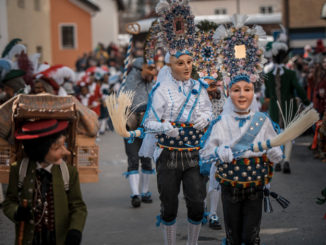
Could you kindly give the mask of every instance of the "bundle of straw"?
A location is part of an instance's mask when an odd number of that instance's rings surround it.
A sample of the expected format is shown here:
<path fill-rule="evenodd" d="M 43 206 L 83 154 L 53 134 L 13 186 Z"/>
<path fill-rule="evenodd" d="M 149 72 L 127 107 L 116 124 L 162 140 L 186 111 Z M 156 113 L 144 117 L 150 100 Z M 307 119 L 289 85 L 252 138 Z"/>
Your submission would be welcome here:
<path fill-rule="evenodd" d="M 127 138 L 131 137 L 131 132 L 127 131 L 126 127 L 128 119 L 133 112 L 131 108 L 134 95 L 134 92 L 128 91 L 124 92 L 120 92 L 118 96 L 114 94 L 111 95 L 107 97 L 106 102 L 106 103 L 110 117 L 111 117 L 112 123 L 116 132 L 123 137 Z M 132 132 L 134 132 L 136 137 L 138 137 L 142 134 L 140 130 L 136 130 Z"/>
<path fill-rule="evenodd" d="M 293 140 L 299 136 L 303 133 L 309 128 L 316 123 L 319 119 L 319 115 L 317 111 L 310 106 L 309 106 L 295 117 L 287 126 L 283 132 L 272 139 L 270 139 L 270 146 L 273 147 L 284 145 L 286 143 Z M 264 150 L 268 150 L 267 141 L 264 142 L 262 142 L 262 146 Z M 254 151 L 257 152 L 259 151 L 259 147 L 257 143 L 253 146 Z"/>

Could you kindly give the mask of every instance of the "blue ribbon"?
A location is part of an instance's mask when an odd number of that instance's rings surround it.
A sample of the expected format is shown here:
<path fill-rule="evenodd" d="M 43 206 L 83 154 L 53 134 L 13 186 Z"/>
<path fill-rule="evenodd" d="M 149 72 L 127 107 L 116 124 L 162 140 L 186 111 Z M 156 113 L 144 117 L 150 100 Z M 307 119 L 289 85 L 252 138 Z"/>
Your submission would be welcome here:
<path fill-rule="evenodd" d="M 235 120 L 239 121 L 239 128 L 243 127 L 243 126 L 248 119 L 249 121 L 251 117 L 249 116 L 247 117 L 242 118 L 238 117 L 235 117 Z"/>

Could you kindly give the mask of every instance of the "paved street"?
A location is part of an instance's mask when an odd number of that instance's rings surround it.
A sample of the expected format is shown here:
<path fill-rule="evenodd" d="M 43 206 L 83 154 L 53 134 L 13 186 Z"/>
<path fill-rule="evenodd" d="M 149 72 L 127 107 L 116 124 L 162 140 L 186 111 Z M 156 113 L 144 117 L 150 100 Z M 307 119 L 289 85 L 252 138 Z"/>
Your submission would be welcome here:
<path fill-rule="evenodd" d="M 111 132 L 102 137 L 99 143 L 101 148 L 100 163 L 100 182 L 82 185 L 83 196 L 88 207 L 88 219 L 83 235 L 83 245 L 125 245 L 129 244 L 142 245 L 153 245 L 164 244 L 161 229 L 155 226 L 155 218 L 159 213 L 159 202 L 154 174 L 151 180 L 154 204 L 144 204 L 138 209 L 132 208 L 130 202 L 130 192 L 128 182 L 121 174 L 126 171 L 127 164 L 122 141 L 122 138 Z M 322 218 L 326 211 L 326 205 L 320 206 L 315 203 L 316 196 L 320 196 L 320 192 L 326 185 L 326 163 L 313 159 L 312 154 L 307 148 L 311 140 L 311 136 L 304 136 L 296 141 L 293 153 L 293 175 L 286 175 L 276 172 L 272 184 L 272 190 L 291 200 L 291 206 L 284 211 L 273 199 L 272 204 L 275 211 L 271 214 L 264 214 L 261 233 L 262 244 L 269 245 L 326 245 L 326 221 Z M 181 193 L 180 198 L 179 215 L 177 221 L 178 226 L 177 235 L 177 245 L 186 244 L 187 226 L 185 205 Z M 14 231 L 12 223 L 0 212 L 0 245 L 13 244 Z M 220 244 L 224 236 L 224 231 L 212 231 L 206 225 L 202 229 L 198 245 Z M 222 216 L 221 206 L 219 208 L 219 216 Z"/>

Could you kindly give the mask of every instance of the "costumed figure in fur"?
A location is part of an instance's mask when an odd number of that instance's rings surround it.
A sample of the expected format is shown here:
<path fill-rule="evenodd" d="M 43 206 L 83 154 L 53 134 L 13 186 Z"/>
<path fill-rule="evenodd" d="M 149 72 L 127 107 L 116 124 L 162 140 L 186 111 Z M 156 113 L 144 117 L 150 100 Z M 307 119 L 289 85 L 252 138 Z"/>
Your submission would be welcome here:
<path fill-rule="evenodd" d="M 147 107 L 149 93 L 152 89 L 154 83 L 153 80 L 157 73 L 154 62 L 151 60 L 145 60 L 141 57 L 135 59 L 132 65 L 132 69 L 128 75 L 125 83 L 122 89 L 123 92 L 133 92 L 135 95 L 132 105 L 132 113 L 127 122 L 127 130 L 135 130 L 140 126 Z M 156 173 L 152 167 L 152 159 L 148 157 L 139 157 L 138 153 L 143 141 L 141 138 L 135 138 L 133 139 L 124 139 L 126 153 L 128 157 L 128 167 L 127 172 L 123 174 L 128 178 L 130 186 L 132 192 L 131 197 L 131 203 L 133 207 L 140 207 L 141 202 L 148 203 L 152 202 L 151 194 L 149 191 L 150 175 Z M 141 174 L 139 171 L 139 165 L 141 161 Z"/>
<path fill-rule="evenodd" d="M 270 67 L 270 69 L 265 75 L 265 84 L 266 88 L 265 93 L 265 99 L 269 106 L 269 114 L 272 120 L 278 124 L 281 128 L 285 128 L 287 123 L 293 119 L 298 109 L 296 101 L 296 95 L 300 98 L 304 105 L 309 105 L 310 103 L 306 96 L 305 92 L 298 82 L 297 77 L 295 72 L 286 68 L 284 64 L 287 55 L 288 49 L 286 42 L 287 38 L 284 29 L 278 39 L 270 45 L 271 48 L 270 53 L 273 63 Z M 285 145 L 284 153 L 285 157 L 283 167 L 283 173 L 289 174 L 291 173 L 290 164 L 290 159 L 292 151 L 292 142 L 288 141 Z M 278 163 L 275 167 L 275 171 L 282 171 L 281 163 Z"/>
<path fill-rule="evenodd" d="M 254 98 L 254 83 L 260 81 L 260 77 L 265 61 L 263 54 L 264 50 L 258 40 L 264 37 L 265 33 L 259 25 L 252 28 L 243 25 L 247 16 L 232 16 L 234 25 L 230 29 L 220 26 L 216 31 L 214 37 L 219 48 L 219 67 L 228 90 L 229 97 L 224 105 L 222 114 L 211 123 L 206 133 L 201 140 L 200 161 L 201 168 L 206 168 L 214 164 L 216 168 L 215 176 L 221 187 L 226 238 L 222 243 L 229 245 L 260 245 L 259 235 L 263 204 L 263 198 L 266 212 L 272 211 L 269 199 L 269 186 L 273 173 L 273 164 L 282 161 L 283 153 L 279 146 L 301 133 L 319 119 L 314 110 L 309 112 L 315 118 L 305 126 L 305 119 L 294 122 L 294 127 L 284 131 L 283 134 L 278 135 L 270 118 L 259 111 Z M 290 202 L 271 191 L 272 196 L 285 208 Z"/>

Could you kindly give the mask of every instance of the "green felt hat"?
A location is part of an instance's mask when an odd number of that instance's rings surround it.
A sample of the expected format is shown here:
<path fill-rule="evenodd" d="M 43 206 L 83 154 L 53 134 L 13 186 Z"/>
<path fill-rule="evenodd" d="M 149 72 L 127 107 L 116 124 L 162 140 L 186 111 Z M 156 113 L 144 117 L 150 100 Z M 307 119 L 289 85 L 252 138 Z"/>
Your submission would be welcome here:
<path fill-rule="evenodd" d="M 25 71 L 17 69 L 12 69 L 14 70 L 10 70 L 5 76 L 1 82 L 4 84 L 8 81 L 14 78 L 20 77 L 25 75 L 26 73 Z"/>

